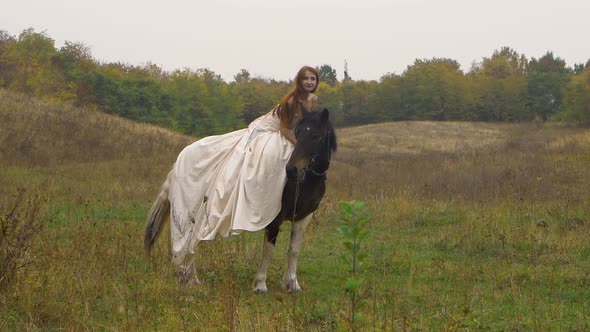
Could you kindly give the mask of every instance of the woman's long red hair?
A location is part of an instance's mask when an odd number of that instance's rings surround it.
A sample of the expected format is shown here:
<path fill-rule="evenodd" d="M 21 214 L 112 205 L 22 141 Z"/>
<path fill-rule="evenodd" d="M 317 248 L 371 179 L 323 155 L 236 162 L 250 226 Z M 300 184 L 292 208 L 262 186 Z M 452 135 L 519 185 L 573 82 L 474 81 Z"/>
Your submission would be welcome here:
<path fill-rule="evenodd" d="M 295 79 L 295 84 L 291 91 L 281 99 L 278 106 L 275 111 L 284 127 L 291 128 L 295 115 L 301 113 L 301 106 L 299 102 L 301 96 L 305 94 L 305 90 L 302 84 L 306 71 L 312 72 L 316 77 L 316 87 L 310 92 L 312 93 L 316 91 L 317 86 L 319 83 L 319 76 L 317 72 L 313 67 L 307 66 L 303 66 L 298 72 Z M 291 105 L 288 104 L 291 99 L 292 101 Z"/>

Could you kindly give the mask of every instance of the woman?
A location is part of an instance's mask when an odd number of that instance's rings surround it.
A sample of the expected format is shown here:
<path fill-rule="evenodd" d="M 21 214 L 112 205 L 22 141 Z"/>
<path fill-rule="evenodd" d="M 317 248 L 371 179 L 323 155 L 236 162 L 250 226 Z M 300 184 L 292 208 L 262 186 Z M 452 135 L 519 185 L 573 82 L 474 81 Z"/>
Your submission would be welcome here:
<path fill-rule="evenodd" d="M 317 87 L 319 78 L 315 69 L 305 66 L 299 70 L 295 80 L 296 84 L 288 94 L 282 98 L 279 104 L 273 110 L 278 116 L 280 120 L 280 131 L 291 143 L 295 144 L 296 140 L 293 133 L 293 129 L 296 123 L 301 116 L 303 111 L 312 111 L 317 104 L 318 98 L 314 93 Z"/>
<path fill-rule="evenodd" d="M 222 135 L 206 137 L 186 147 L 180 154 L 151 212 L 147 227 L 154 227 L 154 212 L 161 201 L 169 200 L 171 215 L 171 233 L 173 260 L 178 267 L 190 274 L 193 268 L 192 263 L 193 250 L 198 241 L 230 236 L 245 231 L 257 231 L 263 229 L 273 220 L 280 210 L 282 193 L 286 178 L 285 167 L 296 142 L 293 130 L 302 113 L 312 111 L 317 104 L 318 98 L 314 93 L 319 82 L 318 75 L 314 68 L 306 66 L 298 71 L 293 89 L 269 112 L 253 121 L 247 128 Z"/>

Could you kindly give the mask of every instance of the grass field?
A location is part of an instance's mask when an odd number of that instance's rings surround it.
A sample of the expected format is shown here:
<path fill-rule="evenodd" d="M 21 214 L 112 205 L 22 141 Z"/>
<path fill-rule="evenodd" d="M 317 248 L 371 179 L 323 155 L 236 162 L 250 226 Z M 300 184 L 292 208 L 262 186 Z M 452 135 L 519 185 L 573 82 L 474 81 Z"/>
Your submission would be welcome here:
<path fill-rule="evenodd" d="M 299 262 L 299 280 L 305 291 L 300 294 L 285 294 L 280 285 L 286 262 L 289 223 L 285 223 L 269 273 L 269 294 L 256 296 L 251 289 L 261 252 L 262 232 L 199 245 L 197 270 L 203 284 L 193 287 L 178 286 L 169 257 L 167 233 L 158 241 L 152 259 L 143 253 L 143 227 L 148 209 L 178 152 L 194 138 L 65 105 L 48 104 L 0 90 L 0 203 L 2 218 L 0 245 L 0 330 L 308 331 L 347 331 L 348 297 L 342 285 L 351 272 L 343 259 L 343 237 L 337 232 L 340 200 L 364 201 L 371 217 L 366 227 L 369 233 L 361 249 L 368 255 L 360 275 L 365 303 L 359 310 L 364 318 L 357 327 L 363 331 L 435 331 L 444 330 L 585 331 L 590 329 L 590 130 L 538 124 L 403 122 L 338 129 L 340 148 L 329 172 L 328 191 L 308 231 Z"/>

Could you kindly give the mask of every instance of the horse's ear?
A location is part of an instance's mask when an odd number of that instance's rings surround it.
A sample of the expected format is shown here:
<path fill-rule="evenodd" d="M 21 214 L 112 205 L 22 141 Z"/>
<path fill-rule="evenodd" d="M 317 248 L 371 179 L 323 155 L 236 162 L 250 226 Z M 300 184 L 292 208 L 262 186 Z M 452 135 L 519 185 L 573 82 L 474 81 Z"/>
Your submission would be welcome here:
<path fill-rule="evenodd" d="M 329 120 L 329 113 L 328 109 L 324 109 L 321 114 L 321 118 L 322 122 L 325 122 Z"/>

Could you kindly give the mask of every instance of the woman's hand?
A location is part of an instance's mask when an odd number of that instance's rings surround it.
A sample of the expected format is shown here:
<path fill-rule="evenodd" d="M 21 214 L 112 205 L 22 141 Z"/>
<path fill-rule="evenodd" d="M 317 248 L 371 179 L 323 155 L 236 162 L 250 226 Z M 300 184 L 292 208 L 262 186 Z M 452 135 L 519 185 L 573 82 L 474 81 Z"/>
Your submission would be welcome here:
<path fill-rule="evenodd" d="M 279 130 L 282 135 L 290 142 L 294 145 L 295 145 L 297 141 L 294 134 L 293 130 L 290 129 L 285 127 L 281 126 Z"/>
<path fill-rule="evenodd" d="M 319 98 L 315 94 L 311 93 L 310 92 L 305 101 L 305 106 L 308 111 L 315 111 L 316 107 L 318 103 Z"/>

